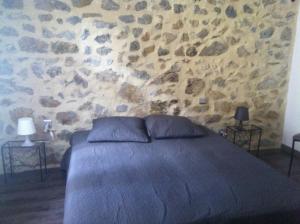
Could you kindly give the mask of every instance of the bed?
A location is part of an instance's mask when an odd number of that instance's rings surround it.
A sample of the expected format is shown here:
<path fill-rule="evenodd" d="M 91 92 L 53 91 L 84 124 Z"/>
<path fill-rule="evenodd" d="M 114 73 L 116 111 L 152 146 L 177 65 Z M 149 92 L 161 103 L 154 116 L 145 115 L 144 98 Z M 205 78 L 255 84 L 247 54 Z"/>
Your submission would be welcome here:
<path fill-rule="evenodd" d="M 89 143 L 87 139 L 89 131 L 77 132 L 73 134 L 71 142 L 71 155 L 67 178 L 64 220 L 64 224 L 128 223 L 132 224 L 145 223 L 198 223 L 202 224 L 245 223 L 280 223 L 284 224 L 295 223 L 300 223 L 300 187 L 289 179 L 248 153 L 211 131 L 207 130 L 207 134 L 201 138 L 152 139 L 150 143 L 130 142 L 111 142 Z"/>

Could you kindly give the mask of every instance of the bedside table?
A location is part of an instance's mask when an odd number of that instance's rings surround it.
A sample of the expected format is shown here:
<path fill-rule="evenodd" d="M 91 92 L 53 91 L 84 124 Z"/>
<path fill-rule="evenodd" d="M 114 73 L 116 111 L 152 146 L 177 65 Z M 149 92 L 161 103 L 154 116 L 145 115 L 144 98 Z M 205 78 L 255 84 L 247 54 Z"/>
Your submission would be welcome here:
<path fill-rule="evenodd" d="M 240 126 L 227 126 L 226 128 L 227 138 L 233 142 L 235 144 L 240 146 L 241 147 L 247 144 L 248 150 L 250 153 L 251 149 L 254 137 L 257 137 L 256 148 L 256 155 L 259 156 L 260 145 L 261 141 L 262 133 L 263 129 L 255 125 L 245 125 L 241 128 Z"/>
<path fill-rule="evenodd" d="M 24 141 L 8 141 L 1 146 L 2 163 L 3 167 L 4 177 L 5 184 L 7 181 L 7 176 L 9 171 L 12 177 L 14 173 L 14 150 L 18 150 L 24 153 L 35 151 L 38 155 L 39 160 L 40 176 L 42 182 L 46 180 L 47 174 L 47 158 L 46 149 L 45 145 L 47 141 L 43 140 L 35 140 L 32 142 L 36 143 L 32 146 L 22 146 L 22 145 Z"/>

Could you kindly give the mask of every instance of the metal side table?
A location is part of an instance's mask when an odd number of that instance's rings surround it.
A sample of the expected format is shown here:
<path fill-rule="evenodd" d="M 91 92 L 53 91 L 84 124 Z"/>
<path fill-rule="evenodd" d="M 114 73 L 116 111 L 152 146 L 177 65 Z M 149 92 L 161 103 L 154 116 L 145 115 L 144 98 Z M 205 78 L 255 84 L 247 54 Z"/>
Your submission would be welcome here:
<path fill-rule="evenodd" d="M 2 161 L 4 175 L 4 179 L 5 183 L 7 182 L 8 178 L 8 174 L 9 172 L 12 177 L 14 173 L 14 151 L 19 150 L 19 152 L 26 153 L 34 151 L 34 152 L 38 154 L 39 162 L 40 176 L 41 182 L 45 181 L 48 173 L 47 170 L 47 161 L 46 146 L 45 148 L 46 141 L 40 140 L 36 140 L 32 142 L 36 143 L 32 146 L 24 147 L 23 145 L 22 147 L 23 141 L 8 141 L 2 145 L 1 149 Z"/>
<path fill-rule="evenodd" d="M 289 168 L 288 173 L 288 175 L 290 178 L 292 166 L 294 157 L 295 149 L 295 144 L 296 142 L 300 142 L 300 134 L 297 134 L 293 136 L 293 141 L 291 154 Z"/>

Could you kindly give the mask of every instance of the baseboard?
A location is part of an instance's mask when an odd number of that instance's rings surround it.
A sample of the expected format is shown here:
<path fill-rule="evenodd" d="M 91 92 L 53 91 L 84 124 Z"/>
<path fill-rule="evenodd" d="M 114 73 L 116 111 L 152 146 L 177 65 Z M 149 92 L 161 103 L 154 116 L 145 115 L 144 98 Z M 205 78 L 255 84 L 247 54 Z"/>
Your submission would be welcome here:
<path fill-rule="evenodd" d="M 282 151 L 286 153 L 290 154 L 292 150 L 292 148 L 284 144 L 282 144 L 281 147 L 281 151 Z M 294 157 L 295 155 L 295 157 L 300 158 L 300 152 L 296 150 L 295 151 Z"/>

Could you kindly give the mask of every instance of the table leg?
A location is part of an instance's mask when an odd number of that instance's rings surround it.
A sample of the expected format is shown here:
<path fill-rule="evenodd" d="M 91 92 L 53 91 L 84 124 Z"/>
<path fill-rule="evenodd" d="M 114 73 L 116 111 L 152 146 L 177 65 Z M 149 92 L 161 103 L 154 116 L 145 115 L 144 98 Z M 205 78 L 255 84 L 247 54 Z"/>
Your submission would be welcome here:
<path fill-rule="evenodd" d="M 260 146 L 261 142 L 262 134 L 262 130 L 260 130 L 259 135 L 258 143 L 257 148 L 257 155 L 255 156 L 259 157 Z"/>
<path fill-rule="evenodd" d="M 43 151 L 44 161 L 44 165 L 46 177 L 46 179 L 48 175 L 47 164 L 47 158 L 46 151 L 45 147 L 46 149 L 45 145 L 45 141 L 43 144 Z"/>
<path fill-rule="evenodd" d="M 234 131 L 233 143 L 236 144 L 236 131 Z"/>
<path fill-rule="evenodd" d="M 12 156 L 13 151 L 12 153 L 13 148 L 12 150 L 8 145 L 9 154 L 9 158 L 10 170 L 11 177 L 13 174 L 13 162 L 12 159 L 13 161 Z"/>
<path fill-rule="evenodd" d="M 5 147 L 2 146 L 1 148 L 2 160 L 3 169 L 4 175 L 4 182 L 7 183 L 7 175 L 6 171 L 5 158 L 4 151 Z"/>
<path fill-rule="evenodd" d="M 252 135 L 252 130 L 250 130 L 250 134 L 249 143 L 248 150 L 250 153 L 251 149 Z"/>
<path fill-rule="evenodd" d="M 40 171 L 41 178 L 41 182 L 43 182 L 43 176 L 42 163 L 41 152 L 41 148 L 42 147 L 38 146 L 39 157 Z"/>
<path fill-rule="evenodd" d="M 290 160 L 288 173 L 288 177 L 290 177 L 291 173 L 292 165 L 294 156 L 295 148 L 294 150 L 295 145 L 295 141 L 293 140 L 292 148 Z"/>

